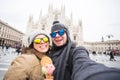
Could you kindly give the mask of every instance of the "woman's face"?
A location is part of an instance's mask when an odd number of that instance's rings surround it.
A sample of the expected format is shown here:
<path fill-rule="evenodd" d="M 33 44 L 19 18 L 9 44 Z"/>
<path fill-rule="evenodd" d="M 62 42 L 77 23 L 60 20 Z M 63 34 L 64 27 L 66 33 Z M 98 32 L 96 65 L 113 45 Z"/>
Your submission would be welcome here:
<path fill-rule="evenodd" d="M 53 31 L 57 33 L 56 36 L 57 37 L 52 38 L 53 43 L 57 45 L 55 46 L 61 46 L 65 44 L 67 40 L 67 36 L 65 31 L 64 33 L 61 37 L 58 33 L 59 30 L 55 30 L 57 31 Z"/>
<path fill-rule="evenodd" d="M 39 35 L 37 35 L 34 40 L 33 45 L 36 50 L 42 53 L 46 53 L 49 49 L 49 44 L 50 46 L 48 39 L 45 35 L 41 34 Z"/>

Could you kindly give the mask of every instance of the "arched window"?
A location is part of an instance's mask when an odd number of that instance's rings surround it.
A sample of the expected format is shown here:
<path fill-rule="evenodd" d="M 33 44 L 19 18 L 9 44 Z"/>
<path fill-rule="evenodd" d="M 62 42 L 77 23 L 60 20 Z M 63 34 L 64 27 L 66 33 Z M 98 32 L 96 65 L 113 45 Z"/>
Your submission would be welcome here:
<path fill-rule="evenodd" d="M 74 34 L 74 40 L 76 40 L 76 36 Z"/>
<path fill-rule="evenodd" d="M 42 28 L 42 30 L 45 30 L 45 25 L 43 25 Z"/>

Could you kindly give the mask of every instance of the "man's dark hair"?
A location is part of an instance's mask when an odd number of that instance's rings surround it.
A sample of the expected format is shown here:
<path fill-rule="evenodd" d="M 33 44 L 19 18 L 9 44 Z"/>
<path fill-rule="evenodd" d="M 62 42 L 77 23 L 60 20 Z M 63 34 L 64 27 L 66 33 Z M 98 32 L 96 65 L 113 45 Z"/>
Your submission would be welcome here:
<path fill-rule="evenodd" d="M 59 21 L 55 21 L 54 20 L 53 25 L 57 23 L 61 23 Z"/>

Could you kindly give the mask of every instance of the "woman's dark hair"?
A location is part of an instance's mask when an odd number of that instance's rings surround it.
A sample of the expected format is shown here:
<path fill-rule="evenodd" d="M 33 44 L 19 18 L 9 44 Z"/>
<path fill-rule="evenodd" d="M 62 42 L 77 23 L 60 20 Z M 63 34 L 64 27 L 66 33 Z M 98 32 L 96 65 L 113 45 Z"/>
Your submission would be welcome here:
<path fill-rule="evenodd" d="M 33 41 L 29 46 L 29 48 L 33 48 Z"/>

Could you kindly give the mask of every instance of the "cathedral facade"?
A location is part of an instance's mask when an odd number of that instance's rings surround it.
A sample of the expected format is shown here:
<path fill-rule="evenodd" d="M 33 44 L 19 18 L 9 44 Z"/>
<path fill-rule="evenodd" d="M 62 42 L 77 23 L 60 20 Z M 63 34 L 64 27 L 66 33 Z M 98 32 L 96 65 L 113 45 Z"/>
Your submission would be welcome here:
<path fill-rule="evenodd" d="M 54 8 L 52 8 L 54 7 L 50 5 L 48 9 L 47 15 L 43 16 L 42 15 L 42 11 L 41 11 L 39 16 L 38 17 L 38 21 L 34 22 L 34 20 L 33 16 L 30 16 L 27 24 L 27 30 L 25 38 L 27 40 L 28 36 L 32 33 L 31 32 L 38 30 L 42 30 L 43 31 L 49 36 L 51 29 L 52 26 L 54 21 L 59 21 L 59 22 L 64 24 L 68 29 L 70 32 L 70 34 L 71 40 L 77 44 L 77 46 L 81 46 L 81 45 L 86 47 L 90 52 L 95 51 L 99 53 L 108 51 L 110 47 L 113 50 L 117 50 L 120 55 L 120 43 L 119 39 L 118 41 L 110 41 L 94 42 L 84 42 L 83 37 L 83 30 L 82 21 L 80 20 L 77 25 L 74 25 L 73 22 L 72 14 L 71 14 L 69 19 L 65 14 L 65 8 L 63 5 L 60 9 Z M 28 44 L 26 40 L 22 41 L 27 43 L 22 43 L 26 45 Z"/>
<path fill-rule="evenodd" d="M 68 29 L 70 32 L 70 36 L 72 40 L 73 41 L 78 45 L 82 45 L 83 43 L 83 34 L 82 21 L 78 21 L 78 23 L 76 27 L 73 23 L 72 13 L 70 16 L 70 18 L 68 18 L 65 14 L 65 7 L 63 6 L 61 6 L 61 9 L 53 8 L 53 7 L 51 4 L 48 9 L 48 12 L 46 16 L 42 16 L 42 11 L 41 11 L 39 16 L 38 17 L 38 21 L 34 22 L 33 16 L 30 16 L 28 21 L 27 25 L 26 40 L 29 34 L 30 36 L 30 33 L 36 30 L 40 30 L 44 31 L 48 36 L 50 33 L 51 28 L 54 21 L 59 21 L 59 22 L 64 24 Z"/>

